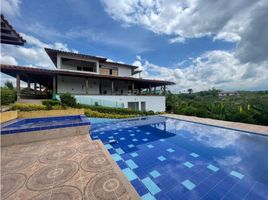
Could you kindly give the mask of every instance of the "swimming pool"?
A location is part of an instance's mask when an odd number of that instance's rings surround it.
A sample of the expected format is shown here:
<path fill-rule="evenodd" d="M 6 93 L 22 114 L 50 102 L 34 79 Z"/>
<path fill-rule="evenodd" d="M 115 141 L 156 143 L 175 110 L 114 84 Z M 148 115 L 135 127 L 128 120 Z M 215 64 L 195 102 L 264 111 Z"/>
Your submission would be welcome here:
<path fill-rule="evenodd" d="M 108 122 L 117 121 L 121 119 L 106 118 L 98 118 L 88 117 L 88 118 L 92 125 L 93 124 L 100 123 Z"/>
<path fill-rule="evenodd" d="M 266 156 L 268 149 L 268 137 L 244 132 L 189 122 L 163 117 L 153 117 L 98 124 L 93 125 L 91 135 L 92 139 L 101 139 L 112 156 L 122 170 L 125 175 L 138 192 L 142 199 L 165 199 L 163 200 L 175 199 L 264 199 L 268 197 L 268 156 Z M 115 139 L 119 143 L 108 144 L 110 139 Z"/>

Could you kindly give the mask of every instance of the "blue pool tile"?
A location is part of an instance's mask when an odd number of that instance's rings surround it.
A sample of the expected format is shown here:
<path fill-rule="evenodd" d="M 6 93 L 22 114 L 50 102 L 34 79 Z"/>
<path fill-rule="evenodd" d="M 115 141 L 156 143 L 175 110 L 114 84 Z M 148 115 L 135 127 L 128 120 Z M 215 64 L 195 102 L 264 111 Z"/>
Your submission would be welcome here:
<path fill-rule="evenodd" d="M 149 148 L 153 148 L 154 146 L 150 144 L 146 146 Z"/>
<path fill-rule="evenodd" d="M 191 168 L 194 166 L 191 162 L 187 162 L 183 163 L 186 167 Z"/>
<path fill-rule="evenodd" d="M 128 130 L 128 132 L 132 132 L 132 130 Z"/>
<path fill-rule="evenodd" d="M 164 156 L 160 156 L 159 155 L 158 160 L 163 161 L 167 160 L 166 159 Z"/>
<path fill-rule="evenodd" d="M 156 200 L 156 198 L 152 195 L 149 193 L 148 193 L 144 195 L 140 198 L 143 200 Z"/>
<path fill-rule="evenodd" d="M 199 157 L 199 155 L 195 153 L 191 153 L 190 155 L 195 158 Z"/>
<path fill-rule="evenodd" d="M 161 191 L 161 190 L 149 177 L 145 177 L 147 178 L 141 180 L 142 182 L 150 192 L 150 193 L 154 195 Z"/>
<path fill-rule="evenodd" d="M 136 147 L 132 144 L 128 145 L 129 149 L 130 148 Z"/>
<path fill-rule="evenodd" d="M 121 148 L 118 148 L 114 150 L 119 154 L 124 154 L 125 153 Z"/>
<path fill-rule="evenodd" d="M 117 161 L 118 166 L 122 169 L 127 168 L 128 167 L 124 161 L 122 160 L 118 160 L 120 161 Z"/>
<path fill-rule="evenodd" d="M 116 132 L 112 134 L 117 135 L 120 133 Z"/>
<path fill-rule="evenodd" d="M 139 141 L 135 138 L 131 140 L 134 142 L 136 142 Z"/>
<path fill-rule="evenodd" d="M 130 159 L 130 160 L 125 161 L 126 163 L 129 167 L 129 168 L 133 169 L 138 168 L 138 167 L 134 161 Z"/>
<path fill-rule="evenodd" d="M 122 158 L 120 155 L 116 154 L 112 154 L 112 157 L 114 161 L 118 161 L 123 159 Z"/>
<path fill-rule="evenodd" d="M 181 183 L 181 184 L 189 190 L 191 190 L 197 186 L 189 180 L 187 179 L 185 180 Z"/>
<path fill-rule="evenodd" d="M 108 149 L 114 148 L 109 144 L 105 144 L 105 148 Z"/>
<path fill-rule="evenodd" d="M 164 139 L 160 139 L 161 142 L 164 142 L 166 140 Z"/>
<path fill-rule="evenodd" d="M 147 135 L 148 135 L 152 134 L 149 132 L 144 133 Z"/>
<path fill-rule="evenodd" d="M 160 173 L 156 170 L 152 170 L 154 171 L 150 172 L 150 175 L 154 178 L 156 178 L 160 176 Z"/>
<path fill-rule="evenodd" d="M 141 139 L 145 142 L 149 140 L 146 138 Z"/>
<path fill-rule="evenodd" d="M 129 181 L 132 181 L 138 178 L 136 174 L 135 175 L 135 171 L 134 173 L 130 168 L 126 168 L 122 170 L 122 171 Z"/>
<path fill-rule="evenodd" d="M 139 155 L 135 152 L 130 154 L 130 155 L 134 158 L 138 156 Z"/>
<path fill-rule="evenodd" d="M 240 173 L 235 171 L 231 171 L 230 175 L 231 173 L 231 175 L 236 177 L 240 179 L 241 179 L 245 176 L 244 175 Z"/>
<path fill-rule="evenodd" d="M 134 134 L 130 134 L 131 137 L 132 135 L 132 137 L 136 135 Z"/>
<path fill-rule="evenodd" d="M 207 168 L 215 172 L 216 172 L 220 169 L 219 168 L 215 166 L 210 164 L 210 165 L 207 166 Z"/>
<path fill-rule="evenodd" d="M 99 137 L 97 136 L 93 136 L 93 139 L 97 139 Z"/>
<path fill-rule="evenodd" d="M 115 138 L 112 136 L 107 137 L 110 139 L 111 139 Z"/>
<path fill-rule="evenodd" d="M 125 140 L 125 137 L 120 137 L 122 138 L 118 138 L 121 140 Z"/>
<path fill-rule="evenodd" d="M 167 151 L 171 153 L 175 151 L 174 149 L 170 148 L 165 151 Z"/>

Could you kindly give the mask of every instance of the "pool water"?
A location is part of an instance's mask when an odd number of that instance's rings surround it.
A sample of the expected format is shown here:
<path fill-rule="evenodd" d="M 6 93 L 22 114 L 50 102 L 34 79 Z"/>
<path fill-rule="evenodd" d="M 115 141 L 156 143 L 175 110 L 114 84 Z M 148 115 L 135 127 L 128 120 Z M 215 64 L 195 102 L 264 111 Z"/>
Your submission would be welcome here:
<path fill-rule="evenodd" d="M 98 124 L 93 124 L 91 135 L 92 139 L 101 139 L 112 156 L 141 197 L 143 199 L 162 199 L 166 200 L 191 199 L 250 199 L 254 200 L 259 199 L 267 199 L 268 195 L 268 137 L 260 135 L 222 128 L 157 116 L 153 117 L 143 118 Z M 117 140 L 117 143 L 109 144 L 109 140 Z"/>

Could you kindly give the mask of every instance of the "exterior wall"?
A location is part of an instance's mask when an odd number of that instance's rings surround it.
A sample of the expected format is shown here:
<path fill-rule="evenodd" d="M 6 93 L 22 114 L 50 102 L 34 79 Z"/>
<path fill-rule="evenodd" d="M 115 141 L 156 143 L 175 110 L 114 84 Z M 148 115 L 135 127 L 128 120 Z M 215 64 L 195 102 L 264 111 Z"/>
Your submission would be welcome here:
<path fill-rule="evenodd" d="M 96 71 L 95 73 L 99 73 L 99 62 L 98 60 L 88 59 L 78 58 L 80 59 L 70 56 L 65 56 L 67 55 L 61 56 L 62 55 L 57 55 L 57 68 L 60 69 L 64 69 L 77 71 L 77 65 L 79 65 L 79 61 L 83 61 L 87 61 L 96 63 Z M 70 61 L 68 64 L 64 64 L 62 63 L 62 59 L 60 58 L 65 58 L 74 59 L 74 61 Z M 81 63 L 83 62 L 80 62 L 80 65 L 85 66 Z M 93 73 L 95 72 L 85 72 L 87 73 Z M 82 71 L 84 72 L 86 71 Z"/>
<path fill-rule="evenodd" d="M 119 66 L 115 64 L 112 64 L 106 63 L 101 65 L 104 65 L 102 66 L 109 67 L 114 67 L 118 68 L 118 76 L 120 76 L 131 77 L 132 75 L 132 68 L 129 67 Z"/>
<path fill-rule="evenodd" d="M 78 102 L 83 104 L 94 105 L 95 102 L 98 102 L 98 105 L 113 107 L 120 107 L 121 105 L 125 108 L 128 108 L 128 102 L 138 102 L 139 104 L 139 110 L 141 110 L 141 102 L 145 102 L 146 104 L 146 111 L 153 110 L 151 111 L 158 112 L 164 112 L 165 110 L 165 96 L 126 96 L 106 95 L 75 95 L 76 98 Z"/>
<path fill-rule="evenodd" d="M 58 76 L 57 79 L 57 92 L 60 93 L 68 93 L 66 92 L 73 94 L 86 94 L 86 88 L 85 86 L 86 82 L 86 78 L 78 77 Z"/>
<path fill-rule="evenodd" d="M 86 94 L 86 78 L 78 77 L 62 76 L 58 76 L 57 79 L 57 92 L 60 93 L 68 93 L 66 92 L 73 94 Z M 89 83 L 88 94 L 91 95 L 99 95 L 100 93 L 100 81 L 101 83 L 101 88 L 102 86 L 101 94 L 105 94 L 104 92 L 106 91 L 106 95 L 111 95 L 111 81 L 109 80 L 104 80 L 94 79 L 90 78 L 91 79 L 88 79 Z M 114 94 L 121 95 L 128 95 L 128 89 L 131 84 L 130 82 L 122 81 L 114 81 Z M 121 92 L 122 89 L 122 94 Z"/>

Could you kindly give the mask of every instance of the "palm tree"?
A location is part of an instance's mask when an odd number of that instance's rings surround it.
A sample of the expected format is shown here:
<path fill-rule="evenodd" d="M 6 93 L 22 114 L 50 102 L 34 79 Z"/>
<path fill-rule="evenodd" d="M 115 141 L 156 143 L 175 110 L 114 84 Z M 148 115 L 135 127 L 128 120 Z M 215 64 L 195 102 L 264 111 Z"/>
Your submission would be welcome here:
<path fill-rule="evenodd" d="M 187 90 L 189 94 L 192 94 L 193 90 L 193 89 L 190 88 Z"/>

